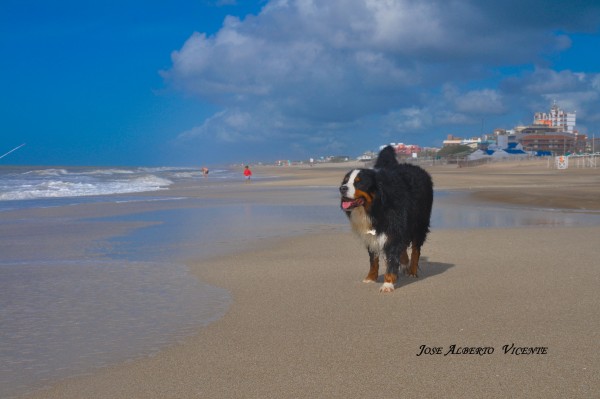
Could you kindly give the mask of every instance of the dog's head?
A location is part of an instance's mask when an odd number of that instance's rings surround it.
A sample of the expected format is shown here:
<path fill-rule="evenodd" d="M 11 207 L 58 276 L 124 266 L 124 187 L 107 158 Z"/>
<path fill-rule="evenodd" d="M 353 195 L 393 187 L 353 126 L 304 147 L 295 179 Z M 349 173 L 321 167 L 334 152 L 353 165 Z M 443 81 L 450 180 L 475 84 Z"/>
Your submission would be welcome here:
<path fill-rule="evenodd" d="M 375 172 L 369 169 L 354 169 L 346 174 L 339 189 L 341 196 L 341 209 L 349 213 L 354 208 L 362 206 L 369 209 L 375 196 L 376 191 Z"/>

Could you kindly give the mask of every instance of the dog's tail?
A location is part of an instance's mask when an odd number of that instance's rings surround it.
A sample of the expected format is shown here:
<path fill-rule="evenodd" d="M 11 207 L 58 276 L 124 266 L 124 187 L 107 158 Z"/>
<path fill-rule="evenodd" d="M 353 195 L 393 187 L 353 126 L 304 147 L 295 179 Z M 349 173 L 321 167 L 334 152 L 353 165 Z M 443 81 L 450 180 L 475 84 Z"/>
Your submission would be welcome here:
<path fill-rule="evenodd" d="M 390 144 L 380 151 L 380 152 L 374 167 L 375 169 L 379 169 L 388 168 L 398 165 L 398 162 L 396 158 L 396 153 L 394 149 Z"/>

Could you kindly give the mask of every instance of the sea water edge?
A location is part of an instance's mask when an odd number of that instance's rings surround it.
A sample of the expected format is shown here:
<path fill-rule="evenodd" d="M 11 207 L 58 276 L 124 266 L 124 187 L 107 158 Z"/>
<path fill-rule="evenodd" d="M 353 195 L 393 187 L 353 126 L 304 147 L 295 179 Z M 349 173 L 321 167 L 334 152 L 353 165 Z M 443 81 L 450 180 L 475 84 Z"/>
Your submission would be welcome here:
<path fill-rule="evenodd" d="M 0 319 L 7 321 L 0 342 L 0 397 L 9 397 L 21 395 L 63 378 L 90 372 L 100 367 L 150 355 L 198 331 L 201 327 L 218 319 L 225 313 L 231 301 L 230 293 L 191 278 L 183 259 L 209 258 L 251 248 L 265 238 L 299 235 L 317 229 L 325 223 L 337 224 L 341 230 L 345 217 L 337 212 L 336 189 L 319 187 L 299 188 L 271 188 L 270 192 L 291 194 L 285 198 L 313 197 L 318 204 L 265 203 L 261 200 L 242 200 L 229 194 L 243 186 L 246 191 L 253 190 L 232 170 L 215 171 L 208 179 L 195 170 L 158 168 L 152 170 L 36 168 L 22 169 L 17 171 L 17 187 L 49 191 L 35 198 L 0 200 L 0 227 L 6 250 L 0 260 Z M 165 186 L 145 187 L 139 192 L 105 192 L 121 183 L 140 180 L 164 183 Z M 79 189 L 85 186 L 104 190 L 104 195 L 61 192 L 64 187 Z M 257 176 L 254 181 L 277 180 L 278 176 Z M 13 190 L 4 180 L 4 192 Z M 11 249 L 10 240 L 19 244 Z"/>
<path fill-rule="evenodd" d="M 137 259 L 135 244 L 128 244 L 127 256 L 112 253 L 110 223 L 130 223 L 111 214 L 111 208 L 127 206 L 132 208 L 124 214 L 135 214 L 137 209 L 153 210 L 152 204 L 170 203 L 169 208 L 186 199 L 168 195 L 168 187 L 178 183 L 191 183 L 201 175 L 193 171 L 166 168 L 149 170 L 22 168 L 4 170 L 2 176 L 3 192 L 13 193 L 33 189 L 46 192 L 36 198 L 0 200 L 2 237 L 5 243 L 0 262 L 0 318 L 3 325 L 0 342 L 0 398 L 20 395 L 58 379 L 87 372 L 99 367 L 154 353 L 167 345 L 182 339 L 223 315 L 231 300 L 228 292 L 190 278 L 188 268 L 175 257 L 165 256 L 159 260 L 146 257 Z M 133 180 L 162 184 L 156 187 L 137 187 L 129 192 L 106 193 Z M 214 185 L 235 179 L 225 170 L 210 177 Z M 65 192 L 64 187 L 78 190 L 83 188 L 104 190 L 104 195 L 86 195 L 81 192 Z M 74 227 L 78 240 L 69 245 L 70 236 L 64 231 Z M 58 236 L 61 248 L 45 244 Z M 128 234 L 142 225 L 131 222 L 131 229 L 120 229 Z M 25 251 L 11 250 L 12 242 L 17 242 L 16 247 L 30 247 Z M 89 218 L 80 212 L 81 206 L 87 207 Z M 95 245 L 99 238 L 107 245 Z M 100 214 L 110 216 L 100 216 L 94 211 L 103 208 Z M 198 180 L 207 186 L 207 180 Z"/>
<path fill-rule="evenodd" d="M 226 291 L 189 278 L 189 270 L 178 260 L 226 255 L 233 251 L 250 249 L 259 240 L 319 231 L 321 226 L 347 232 L 346 218 L 339 209 L 335 187 L 271 188 L 270 193 L 285 192 L 289 194 L 275 203 L 258 199 L 248 201 L 227 197 L 227 190 L 239 188 L 243 183 L 234 172 L 220 179 L 214 174 L 206 179 L 194 170 L 174 171 L 166 168 L 152 171 L 158 178 L 171 181 L 167 186 L 144 192 L 27 200 L 13 209 L 5 209 L 2 215 L 21 214 L 13 223 L 33 223 L 32 219 L 23 216 L 29 211 L 43 208 L 74 209 L 81 205 L 92 208 L 130 206 L 131 210 L 113 215 L 110 211 L 74 217 L 83 229 L 114 223 L 131 224 L 132 228 L 119 236 L 102 235 L 105 245 L 62 259 L 55 254 L 41 254 L 36 259 L 0 261 L 2 320 L 12 321 L 12 328 L 3 329 L 0 356 L 4 357 L 0 397 L 19 395 L 61 378 L 90 371 L 98 367 L 152 354 L 222 316 L 232 300 Z M 437 192 L 432 223 L 435 228 L 485 228 L 538 225 L 582 225 L 598 223 L 598 216 L 540 210 L 514 209 L 502 207 L 470 206 L 445 205 L 445 198 L 464 194 Z M 182 196 L 184 186 L 212 192 L 212 198 L 193 198 Z M 60 234 L 60 227 L 66 224 L 64 214 L 59 218 L 50 218 L 45 222 L 56 227 L 55 234 Z M 316 200 L 313 205 L 290 199 L 301 198 L 308 192 Z M 133 173 L 112 170 L 96 172 L 102 176 Z M 48 175 L 62 179 L 65 174 L 63 170 L 51 170 Z M 24 319 L 14 315 L 28 315 Z M 86 303 L 88 296 L 95 299 Z"/>

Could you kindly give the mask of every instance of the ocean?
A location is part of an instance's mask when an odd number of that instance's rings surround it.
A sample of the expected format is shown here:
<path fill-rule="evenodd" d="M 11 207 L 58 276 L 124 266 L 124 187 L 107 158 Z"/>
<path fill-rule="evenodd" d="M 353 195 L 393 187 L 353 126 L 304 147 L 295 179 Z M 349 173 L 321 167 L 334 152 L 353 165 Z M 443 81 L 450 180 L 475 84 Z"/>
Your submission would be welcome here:
<path fill-rule="evenodd" d="M 198 168 L 0 167 L 0 398 L 16 396 L 44 386 L 58 379 L 89 372 L 99 367 L 150 355 L 192 334 L 225 314 L 232 300 L 228 291 L 196 280 L 185 264 L 185 260 L 209 258 L 251 249 L 265 240 L 304 234 L 349 231 L 345 215 L 339 209 L 337 187 L 285 187 L 245 184 L 240 170 L 235 168 L 214 168 L 206 179 Z M 500 206 L 472 202 L 464 192 L 436 192 L 431 229 L 461 229 L 541 226 L 575 226 L 600 224 L 600 214 Z M 277 180 L 277 176 L 253 175 L 256 181 Z"/>
<path fill-rule="evenodd" d="M 317 187 L 298 190 L 298 197 L 304 197 L 307 189 L 317 203 L 313 206 L 281 203 L 264 203 L 260 194 L 257 199 L 241 201 L 234 193 L 238 190 L 262 192 L 245 183 L 240 171 L 233 168 L 213 168 L 206 178 L 198 168 L 0 167 L 0 398 L 13 397 L 32 391 L 59 379 L 92 371 L 97 368 L 152 354 L 196 332 L 202 327 L 222 317 L 231 303 L 229 291 L 200 282 L 191 275 L 184 260 L 207 258 L 250 249 L 264 239 L 300 234 L 317 229 L 323 224 L 344 221 L 337 209 L 335 190 Z M 255 174 L 253 181 L 264 181 L 278 177 Z M 276 196 L 294 189 L 268 188 Z"/>
<path fill-rule="evenodd" d="M 142 167 L 124 168 L 74 167 L 18 167 L 0 167 L 0 211 L 22 208 L 53 206 L 98 201 L 105 201 L 110 195 L 160 191 L 167 190 L 174 182 L 191 181 L 203 176 L 200 168 L 164 167 L 146 168 Z M 228 180 L 233 181 L 242 174 L 230 168 L 220 168 L 209 171 L 210 180 Z"/>
<path fill-rule="evenodd" d="M 147 256 L 142 260 L 135 245 L 120 245 L 129 255 L 113 253 L 110 242 L 113 237 L 98 230 L 111 221 L 106 217 L 96 217 L 86 220 L 71 214 L 80 205 L 93 205 L 111 209 L 120 206 L 141 206 L 156 202 L 181 202 L 183 198 L 169 196 L 169 189 L 174 185 L 197 181 L 207 186 L 236 181 L 241 174 L 232 169 L 218 168 L 210 171 L 210 180 L 204 179 L 199 169 L 166 167 L 151 168 L 45 167 L 0 167 L 0 261 L 0 398 L 23 394 L 55 380 L 152 353 L 195 332 L 200 327 L 220 318 L 228 308 L 231 298 L 225 290 L 205 284 L 190 277 L 187 267 L 175 257 L 164 256 L 158 261 Z M 61 214 L 39 217 L 39 211 L 54 211 Z"/>

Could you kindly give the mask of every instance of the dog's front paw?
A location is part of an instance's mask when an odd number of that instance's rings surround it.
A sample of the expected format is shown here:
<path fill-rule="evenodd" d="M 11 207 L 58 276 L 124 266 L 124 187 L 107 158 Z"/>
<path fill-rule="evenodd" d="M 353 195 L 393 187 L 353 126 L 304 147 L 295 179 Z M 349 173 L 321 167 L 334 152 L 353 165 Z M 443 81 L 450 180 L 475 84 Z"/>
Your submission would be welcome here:
<path fill-rule="evenodd" d="M 394 284 L 387 282 L 385 282 L 380 288 L 380 293 L 390 293 L 394 291 L 395 289 Z"/>

